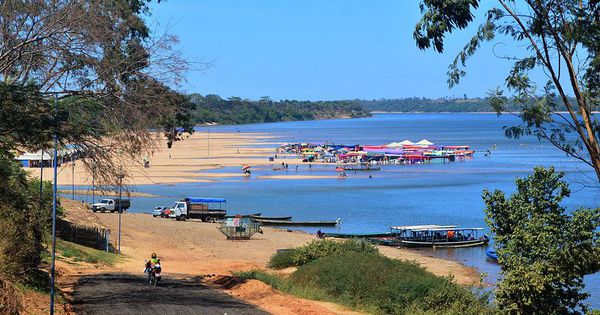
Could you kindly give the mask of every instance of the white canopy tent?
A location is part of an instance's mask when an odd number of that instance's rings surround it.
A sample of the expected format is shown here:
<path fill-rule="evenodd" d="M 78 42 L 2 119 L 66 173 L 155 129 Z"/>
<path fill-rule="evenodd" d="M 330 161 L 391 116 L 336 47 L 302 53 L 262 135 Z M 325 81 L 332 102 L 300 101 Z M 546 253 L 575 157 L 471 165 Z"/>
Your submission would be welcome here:
<path fill-rule="evenodd" d="M 434 145 L 435 144 L 431 142 L 426 139 L 424 139 L 416 143 L 417 145 L 426 146 Z"/>
<path fill-rule="evenodd" d="M 409 140 L 405 140 L 399 143 L 399 144 L 403 146 L 404 145 L 413 145 L 415 144 L 411 141 Z"/>

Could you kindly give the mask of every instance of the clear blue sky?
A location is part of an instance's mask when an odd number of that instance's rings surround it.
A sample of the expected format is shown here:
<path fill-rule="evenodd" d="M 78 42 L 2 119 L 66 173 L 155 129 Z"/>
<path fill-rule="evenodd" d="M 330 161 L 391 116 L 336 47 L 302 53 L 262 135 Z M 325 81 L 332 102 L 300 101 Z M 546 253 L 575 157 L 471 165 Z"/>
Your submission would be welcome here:
<path fill-rule="evenodd" d="M 468 64 L 468 74 L 459 86 L 449 90 L 446 81 L 447 66 L 474 31 L 476 24 L 470 30 L 450 34 L 444 54 L 418 50 L 412 37 L 414 26 L 421 16 L 417 0 L 168 0 L 154 5 L 149 20 L 158 30 L 167 28 L 180 39 L 179 48 L 187 59 L 193 62 L 213 62 L 212 68 L 202 71 L 190 71 L 182 90 L 189 93 L 216 94 L 226 97 L 235 96 L 253 99 L 266 96 L 276 99 L 328 100 L 361 98 L 368 99 L 386 98 L 462 96 L 466 93 L 469 97 L 484 96 L 487 91 L 502 84 L 510 64 L 492 55 L 492 46 L 488 43 Z M 502 46 L 495 49 L 500 52 L 509 48 Z"/>

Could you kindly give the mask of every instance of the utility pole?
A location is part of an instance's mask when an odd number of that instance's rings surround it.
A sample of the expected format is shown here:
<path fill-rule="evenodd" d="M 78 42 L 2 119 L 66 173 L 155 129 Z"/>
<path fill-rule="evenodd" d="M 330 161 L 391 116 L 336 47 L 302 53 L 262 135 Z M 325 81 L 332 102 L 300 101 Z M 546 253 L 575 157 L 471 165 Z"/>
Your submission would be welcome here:
<path fill-rule="evenodd" d="M 122 168 L 117 175 L 119 180 L 119 192 L 118 213 L 118 250 L 117 248 L 118 254 L 121 254 L 121 236 L 122 216 L 122 179 L 124 178 L 124 174 L 122 170 Z"/>
<path fill-rule="evenodd" d="M 74 156 L 71 156 L 72 168 L 72 200 L 75 200 L 75 196 L 74 198 L 75 192 L 75 178 L 74 174 L 75 170 L 75 163 Z"/>
<path fill-rule="evenodd" d="M 39 195 L 39 208 L 40 212 L 42 211 L 43 201 L 43 171 L 44 155 L 44 151 L 42 146 L 41 150 L 40 165 L 40 176 Z"/>
<path fill-rule="evenodd" d="M 57 121 L 55 121 L 54 139 L 53 174 L 54 175 L 53 192 L 52 219 L 52 238 L 51 261 L 51 272 L 50 295 L 50 315 L 54 315 L 55 282 L 55 257 L 56 249 L 56 221 L 57 199 L 57 164 L 58 130 Z M 58 118 L 58 96 L 55 94 L 54 100 L 55 104 L 55 120 Z"/>
<path fill-rule="evenodd" d="M 96 167 L 95 162 L 92 166 L 92 204 L 96 203 L 95 202 L 95 171 Z"/>

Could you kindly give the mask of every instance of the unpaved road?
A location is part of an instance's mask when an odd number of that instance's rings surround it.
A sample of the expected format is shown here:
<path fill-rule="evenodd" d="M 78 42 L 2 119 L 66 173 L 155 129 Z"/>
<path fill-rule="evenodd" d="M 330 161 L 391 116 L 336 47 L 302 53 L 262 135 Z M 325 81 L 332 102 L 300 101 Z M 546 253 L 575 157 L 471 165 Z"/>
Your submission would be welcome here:
<path fill-rule="evenodd" d="M 73 297 L 73 308 L 79 314 L 213 314 L 245 314 L 258 315 L 269 314 L 253 306 L 191 280 L 181 280 L 164 277 L 157 287 L 148 285 L 145 281 L 145 277 L 127 274 L 102 274 L 98 275 L 81 277 L 77 284 Z"/>

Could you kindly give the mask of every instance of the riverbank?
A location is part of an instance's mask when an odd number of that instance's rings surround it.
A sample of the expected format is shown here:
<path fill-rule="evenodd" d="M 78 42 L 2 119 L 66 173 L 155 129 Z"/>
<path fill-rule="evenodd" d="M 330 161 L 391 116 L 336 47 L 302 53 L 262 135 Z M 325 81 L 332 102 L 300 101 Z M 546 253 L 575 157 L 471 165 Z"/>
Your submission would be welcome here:
<path fill-rule="evenodd" d="M 229 241 L 216 228 L 218 224 L 204 223 L 192 221 L 181 222 L 168 219 L 154 218 L 150 215 L 125 213 L 122 218 L 121 248 L 124 258 L 119 260 L 115 266 L 111 268 L 112 272 L 140 273 L 144 260 L 154 251 L 161 258 L 165 276 L 180 275 L 196 276 L 217 275 L 230 276 L 235 272 L 259 269 L 264 270 L 270 257 L 279 249 L 298 247 L 317 238 L 307 233 L 264 227 L 264 234 L 257 234 L 247 241 Z M 382 247 L 379 249 L 387 256 L 394 258 L 414 261 L 438 276 L 452 276 L 457 283 L 464 285 L 476 284 L 479 280 L 479 273 L 473 268 L 467 267 L 457 262 L 427 256 L 413 250 Z M 296 313 L 306 306 L 315 313 L 334 314 L 345 313 L 329 308 L 334 306 L 325 303 L 303 300 L 280 293 L 279 298 L 269 299 L 255 299 L 265 289 L 262 285 L 246 286 L 242 288 L 244 292 L 229 288 L 228 293 L 238 296 L 258 305 L 268 311 L 276 313 Z M 106 227 L 111 230 L 111 239 L 116 241 L 118 228 L 118 215 L 108 213 L 102 214 L 90 212 L 82 203 L 66 199 L 61 199 L 67 219 L 80 224 Z M 282 312 L 282 303 L 288 303 L 296 307 L 296 311 L 288 310 Z M 257 290 L 255 295 L 247 291 Z"/>
<path fill-rule="evenodd" d="M 144 169 L 142 158 L 138 161 L 134 161 L 122 166 L 129 171 L 123 183 L 130 186 L 154 184 L 168 184 L 188 182 L 210 182 L 218 180 L 219 175 L 201 172 L 227 167 L 241 167 L 246 164 L 251 166 L 270 165 L 278 165 L 277 160 L 273 162 L 269 161 L 269 157 L 274 157 L 275 149 L 270 147 L 277 141 L 272 135 L 263 133 L 203 132 L 196 132 L 184 140 L 175 142 L 171 149 L 167 148 L 166 141 L 161 141 L 153 155 L 148 157 L 149 167 Z M 75 161 L 75 167 L 70 163 L 65 163 L 60 166 L 58 173 L 58 185 L 92 185 L 92 174 L 86 169 L 81 161 Z M 41 171 L 37 168 L 26 168 L 31 177 L 39 177 Z M 45 168 L 43 178 L 49 178 L 52 172 L 51 168 Z M 287 157 L 286 162 L 290 164 L 301 162 L 297 159 Z M 243 174 L 240 169 L 239 173 L 227 174 L 230 176 L 238 176 L 242 178 Z M 96 182 L 96 186 L 103 184 Z"/>

